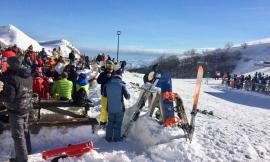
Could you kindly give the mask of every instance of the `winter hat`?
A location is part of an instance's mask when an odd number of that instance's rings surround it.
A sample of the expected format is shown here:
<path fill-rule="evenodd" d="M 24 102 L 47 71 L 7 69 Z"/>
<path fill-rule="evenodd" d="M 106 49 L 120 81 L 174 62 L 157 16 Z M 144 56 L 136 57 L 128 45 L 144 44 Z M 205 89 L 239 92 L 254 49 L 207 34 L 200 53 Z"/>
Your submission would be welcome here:
<path fill-rule="evenodd" d="M 106 69 L 111 70 L 113 70 L 114 69 L 113 64 L 110 64 L 106 66 Z"/>
<path fill-rule="evenodd" d="M 20 67 L 22 64 L 22 58 L 20 57 L 9 57 L 7 60 L 8 65 L 11 67 Z"/>
<path fill-rule="evenodd" d="M 87 83 L 88 85 L 88 81 L 85 79 L 87 78 L 86 74 L 82 73 L 81 74 L 80 72 L 79 77 L 77 81 L 78 84 L 82 86 L 86 85 Z"/>
<path fill-rule="evenodd" d="M 113 70 L 114 68 L 113 62 L 108 60 L 106 63 L 106 69 Z"/>
<path fill-rule="evenodd" d="M 79 74 L 79 79 L 77 80 L 85 80 L 87 76 L 86 74 L 82 73 Z"/>
<path fill-rule="evenodd" d="M 120 69 L 121 67 L 120 68 L 119 64 L 115 64 L 114 67 L 114 71 L 116 71 Z"/>
<path fill-rule="evenodd" d="M 121 76 L 123 72 L 123 70 L 119 64 L 115 64 L 114 69 L 114 74 L 116 75 L 120 75 Z"/>

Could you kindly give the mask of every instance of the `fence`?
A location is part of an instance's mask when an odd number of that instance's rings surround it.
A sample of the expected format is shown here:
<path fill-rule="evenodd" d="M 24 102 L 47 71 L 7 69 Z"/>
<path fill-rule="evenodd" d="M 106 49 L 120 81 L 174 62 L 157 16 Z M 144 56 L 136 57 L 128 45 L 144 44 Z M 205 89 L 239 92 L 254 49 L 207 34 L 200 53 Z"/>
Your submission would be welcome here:
<path fill-rule="evenodd" d="M 224 84 L 224 85 L 232 88 L 241 89 L 243 90 L 256 92 L 267 95 L 270 95 L 270 80 L 267 80 L 266 84 L 257 83 L 253 83 L 249 80 L 244 80 L 246 81 L 242 82 L 231 80 L 230 81 L 226 80 L 222 80 L 222 84 Z"/>

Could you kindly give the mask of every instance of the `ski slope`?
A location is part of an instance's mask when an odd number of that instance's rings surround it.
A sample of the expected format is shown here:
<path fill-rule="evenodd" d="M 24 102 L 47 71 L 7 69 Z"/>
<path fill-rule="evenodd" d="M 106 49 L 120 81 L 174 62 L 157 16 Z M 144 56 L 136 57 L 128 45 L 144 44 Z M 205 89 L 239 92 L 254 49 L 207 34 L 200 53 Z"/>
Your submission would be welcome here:
<path fill-rule="evenodd" d="M 252 162 L 256 161 L 265 162 L 270 161 L 270 125 L 269 121 L 270 115 L 270 97 L 254 93 L 228 89 L 221 86 L 219 81 L 209 80 L 209 85 L 203 85 L 198 107 L 200 109 L 213 110 L 216 117 L 203 115 L 198 113 L 196 121 L 195 133 L 191 144 L 183 138 L 183 131 L 178 128 L 167 128 L 160 125 L 153 119 L 149 117 L 144 113 L 134 125 L 131 129 L 130 135 L 125 141 L 117 143 L 107 143 L 103 138 L 96 134 L 91 134 L 91 126 L 84 126 L 73 128 L 44 128 L 36 135 L 31 135 L 34 154 L 29 157 L 29 161 L 36 162 L 41 162 L 41 152 L 45 150 L 68 145 L 69 144 L 82 142 L 91 139 L 94 143 L 95 150 L 91 154 L 89 153 L 78 159 L 72 158 L 61 160 L 65 162 L 94 161 L 116 161 L 114 162 L 124 161 L 128 162 L 133 161 L 137 162 L 146 161 L 158 161 L 156 162 L 169 161 L 226 161 Z M 184 102 L 187 112 L 191 112 L 191 107 L 195 85 L 195 80 L 189 79 L 173 79 L 173 90 L 179 93 Z M 142 75 L 133 73 L 124 73 L 124 79 L 131 94 L 131 100 L 125 101 L 128 108 L 132 106 L 137 100 L 139 93 L 138 89 L 128 83 L 133 82 L 142 84 Z M 6 131 L 0 137 L 0 161 L 6 161 L 11 153 L 12 142 L 10 133 Z M 99 102 L 99 85 L 92 89 L 91 95 L 97 106 L 91 111 L 89 115 L 96 116 L 100 107 Z"/>
<path fill-rule="evenodd" d="M 239 74 L 243 74 L 252 72 L 253 74 L 257 71 L 258 72 L 266 73 L 270 74 L 270 67 L 265 68 L 261 66 L 255 66 L 255 64 L 257 64 L 261 62 L 262 61 L 269 61 L 270 59 L 270 43 L 269 41 L 270 39 L 262 39 L 264 40 L 253 41 L 249 43 L 247 43 L 247 47 L 244 49 L 241 47 L 234 47 L 230 50 L 239 50 L 241 53 L 241 58 L 237 64 L 233 72 L 234 73 Z"/>

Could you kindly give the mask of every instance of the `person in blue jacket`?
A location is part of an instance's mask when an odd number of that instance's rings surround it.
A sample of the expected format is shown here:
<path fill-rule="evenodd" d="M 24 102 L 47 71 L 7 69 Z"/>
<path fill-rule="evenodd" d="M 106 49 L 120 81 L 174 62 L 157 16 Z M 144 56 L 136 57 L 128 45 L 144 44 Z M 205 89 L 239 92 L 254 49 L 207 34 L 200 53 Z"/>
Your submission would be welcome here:
<path fill-rule="evenodd" d="M 106 130 L 106 135 L 105 139 L 109 142 L 113 141 L 117 142 L 122 140 L 121 133 L 122 122 L 123 120 L 125 109 L 123 97 L 127 98 L 125 99 L 130 99 L 130 95 L 127 90 L 124 81 L 122 81 L 122 69 L 116 70 L 111 79 L 107 82 L 103 90 L 104 92 L 104 96 L 107 97 L 107 102 L 108 102 L 107 106 L 108 112 L 108 120 Z"/>

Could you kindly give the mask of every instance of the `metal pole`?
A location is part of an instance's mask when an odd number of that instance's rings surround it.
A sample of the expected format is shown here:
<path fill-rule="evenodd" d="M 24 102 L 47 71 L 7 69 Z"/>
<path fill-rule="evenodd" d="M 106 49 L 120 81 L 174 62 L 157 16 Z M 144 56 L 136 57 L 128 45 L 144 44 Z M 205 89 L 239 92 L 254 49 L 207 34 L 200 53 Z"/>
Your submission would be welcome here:
<path fill-rule="evenodd" d="M 118 63 L 118 59 L 119 49 L 119 34 L 116 35 L 118 35 L 118 39 L 117 52 L 117 61 Z"/>
<path fill-rule="evenodd" d="M 118 63 L 118 59 L 119 49 L 119 38 L 121 34 L 121 31 L 117 31 L 118 38 L 117 51 L 117 61 Z"/>

